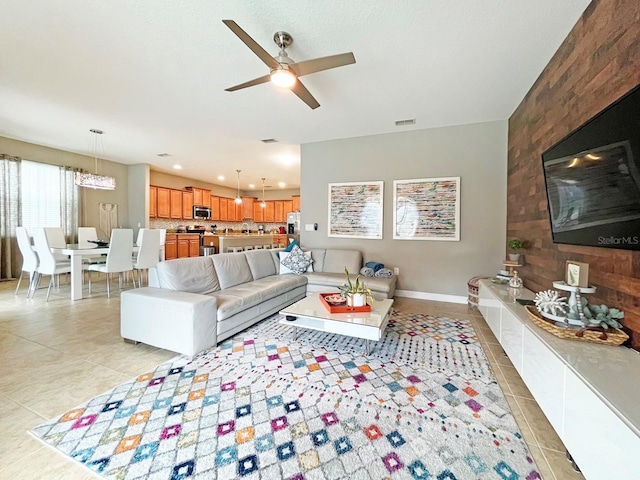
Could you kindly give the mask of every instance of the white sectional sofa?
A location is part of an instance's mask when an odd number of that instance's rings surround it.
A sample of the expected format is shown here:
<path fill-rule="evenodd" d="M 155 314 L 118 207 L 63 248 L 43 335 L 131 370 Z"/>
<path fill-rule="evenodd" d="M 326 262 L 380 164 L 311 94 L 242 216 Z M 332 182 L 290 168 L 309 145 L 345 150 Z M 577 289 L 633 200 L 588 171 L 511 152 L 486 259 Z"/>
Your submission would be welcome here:
<path fill-rule="evenodd" d="M 140 342 L 192 356 L 243 330 L 311 293 L 323 291 L 334 291 L 345 282 L 344 267 L 357 273 L 362 265 L 362 256 L 359 251 L 335 249 L 312 249 L 313 271 L 301 275 L 280 274 L 278 250 L 260 250 L 172 260 L 160 263 L 149 272 L 149 287 L 124 291 L 121 295 L 121 335 L 125 340 Z M 394 295 L 396 278 L 367 278 L 367 285 L 372 289 L 375 298 L 390 298 Z"/>

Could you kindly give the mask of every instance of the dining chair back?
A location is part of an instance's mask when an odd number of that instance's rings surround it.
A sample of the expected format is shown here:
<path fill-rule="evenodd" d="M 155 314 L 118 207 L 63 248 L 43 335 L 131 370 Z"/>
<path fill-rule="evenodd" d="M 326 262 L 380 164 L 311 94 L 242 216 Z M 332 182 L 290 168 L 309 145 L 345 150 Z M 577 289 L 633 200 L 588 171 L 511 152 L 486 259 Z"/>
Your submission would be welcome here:
<path fill-rule="evenodd" d="M 16 227 L 16 235 L 19 249 L 21 253 L 23 260 L 20 276 L 16 288 L 15 294 L 17 295 L 25 271 L 28 272 L 30 280 L 27 292 L 27 296 L 29 296 L 33 285 L 33 281 L 38 265 L 38 257 L 32 245 L 27 229 L 24 227 Z"/>
<path fill-rule="evenodd" d="M 78 227 L 78 244 L 80 248 L 89 248 L 96 247 L 96 244 L 89 241 L 98 241 L 97 231 L 95 227 Z"/>
<path fill-rule="evenodd" d="M 138 237 L 139 239 L 137 255 L 133 264 L 133 268 L 136 270 L 138 279 L 138 286 L 141 287 L 141 279 L 140 270 L 148 269 L 155 266 L 159 260 L 160 241 L 161 235 L 158 229 L 140 229 Z"/>
<path fill-rule="evenodd" d="M 165 259 L 165 250 L 166 236 L 167 232 L 166 229 L 157 229 L 160 233 L 160 242 L 159 257 L 159 261 L 164 261 Z"/>
<path fill-rule="evenodd" d="M 107 274 L 107 292 L 109 298 L 110 296 L 110 274 L 115 272 L 119 274 L 133 270 L 132 260 L 133 248 L 133 229 L 112 229 L 107 256 L 105 264 L 93 264 L 88 267 L 89 272 L 96 271 Z M 92 289 L 91 275 L 89 277 L 89 293 Z M 120 278 L 119 285 L 122 283 Z"/>
<path fill-rule="evenodd" d="M 34 229 L 33 236 L 35 249 L 38 256 L 39 262 L 37 269 L 37 276 L 34 281 L 32 289 L 31 296 L 32 298 L 42 275 L 49 275 L 51 276 L 47 293 L 46 301 L 48 301 L 51 289 L 54 283 L 55 275 L 71 272 L 71 267 L 69 261 L 59 262 L 55 254 L 51 252 L 51 248 L 55 248 L 49 242 L 49 228 L 39 227 Z M 66 259 L 66 256 L 61 256 Z"/>
<path fill-rule="evenodd" d="M 67 246 L 66 240 L 63 229 L 60 227 L 45 227 L 44 230 L 46 234 L 47 240 L 50 248 L 66 248 Z M 62 254 L 53 254 L 57 262 L 62 262 L 69 261 L 69 257 Z"/>

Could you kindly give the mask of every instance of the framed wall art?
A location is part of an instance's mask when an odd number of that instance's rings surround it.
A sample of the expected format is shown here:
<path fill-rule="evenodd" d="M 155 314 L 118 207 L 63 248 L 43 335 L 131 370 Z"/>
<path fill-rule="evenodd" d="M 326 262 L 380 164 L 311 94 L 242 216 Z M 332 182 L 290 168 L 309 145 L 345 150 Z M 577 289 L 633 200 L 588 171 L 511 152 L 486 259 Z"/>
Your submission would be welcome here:
<path fill-rule="evenodd" d="M 330 183 L 328 198 L 328 237 L 382 239 L 383 217 L 383 182 L 378 180 L 373 182 L 360 182 Z"/>
<path fill-rule="evenodd" d="M 460 241 L 460 177 L 444 177 L 442 178 L 432 178 L 401 180 L 394 180 L 393 239 L 417 240 Z"/>

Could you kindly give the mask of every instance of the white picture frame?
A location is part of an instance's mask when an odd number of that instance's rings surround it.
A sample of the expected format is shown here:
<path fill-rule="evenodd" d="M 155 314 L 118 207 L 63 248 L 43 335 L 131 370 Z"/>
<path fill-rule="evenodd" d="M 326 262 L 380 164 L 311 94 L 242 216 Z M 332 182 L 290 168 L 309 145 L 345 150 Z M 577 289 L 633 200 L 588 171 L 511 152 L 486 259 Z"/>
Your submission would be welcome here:
<path fill-rule="evenodd" d="M 352 182 L 328 183 L 328 237 L 344 238 L 383 239 L 383 213 L 384 181 L 370 181 L 368 182 Z"/>
<path fill-rule="evenodd" d="M 460 177 L 440 177 L 402 180 L 394 180 L 393 213 L 393 239 L 402 240 L 460 241 Z"/>

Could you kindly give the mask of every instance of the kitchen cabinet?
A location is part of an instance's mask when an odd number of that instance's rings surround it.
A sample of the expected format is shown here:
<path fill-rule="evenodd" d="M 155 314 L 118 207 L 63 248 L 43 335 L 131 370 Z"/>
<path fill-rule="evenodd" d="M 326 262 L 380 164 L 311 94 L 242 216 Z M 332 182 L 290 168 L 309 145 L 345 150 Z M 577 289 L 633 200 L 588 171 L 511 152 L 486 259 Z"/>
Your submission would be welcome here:
<path fill-rule="evenodd" d="M 195 188 L 191 187 L 191 189 L 193 193 L 193 201 L 195 205 L 199 206 L 203 206 L 203 194 L 202 189 L 199 188 Z"/>
<path fill-rule="evenodd" d="M 282 200 L 277 200 L 275 201 L 274 202 L 274 221 L 277 223 L 285 222 L 286 218 L 284 210 L 284 201 Z"/>
<path fill-rule="evenodd" d="M 275 222 L 275 202 L 273 201 L 267 201 L 266 204 L 263 215 L 264 220 L 262 221 L 271 223 Z"/>
<path fill-rule="evenodd" d="M 254 197 L 242 197 L 242 216 L 237 220 L 251 219 L 255 220 L 254 215 L 254 211 L 253 209 L 254 203 L 258 203 Z"/>
<path fill-rule="evenodd" d="M 211 207 L 211 191 L 206 189 L 202 189 L 202 205 L 207 207 Z"/>
<path fill-rule="evenodd" d="M 157 187 L 153 186 L 150 186 L 149 191 L 149 217 L 154 219 L 157 215 Z"/>
<path fill-rule="evenodd" d="M 236 215 L 236 204 L 234 200 L 235 199 L 227 199 L 228 215 L 228 221 L 235 221 L 237 220 Z"/>
<path fill-rule="evenodd" d="M 171 190 L 167 188 L 163 187 L 157 187 L 157 218 L 171 218 L 171 211 L 170 207 L 171 199 Z"/>
<path fill-rule="evenodd" d="M 261 202 L 260 202 L 255 201 L 253 205 L 253 218 L 254 222 L 263 222 L 264 220 L 264 212 L 265 208 L 261 207 Z"/>
<path fill-rule="evenodd" d="M 273 235 L 273 244 L 278 245 L 282 247 L 286 247 L 287 243 L 287 235 Z"/>
<path fill-rule="evenodd" d="M 177 241 L 177 235 L 173 234 L 167 234 L 165 241 L 165 260 L 169 260 L 178 258 Z"/>
<path fill-rule="evenodd" d="M 228 221 L 228 199 L 224 197 L 219 197 L 219 210 L 220 208 L 219 220 L 226 221 Z"/>
<path fill-rule="evenodd" d="M 286 222 L 287 220 L 287 214 L 294 211 L 293 207 L 293 203 L 292 200 L 286 200 L 283 202 L 284 210 L 284 216 L 283 221 Z"/>
<path fill-rule="evenodd" d="M 299 212 L 300 210 L 300 197 L 299 195 L 295 195 L 293 196 L 292 197 L 292 209 L 291 211 L 295 212 Z"/>
<path fill-rule="evenodd" d="M 182 191 L 178 190 L 170 189 L 170 219 L 182 219 Z"/>
<path fill-rule="evenodd" d="M 216 196 L 210 196 L 211 218 L 211 220 L 220 220 L 220 198 Z"/>
<path fill-rule="evenodd" d="M 184 219 L 193 219 L 193 215 L 194 195 L 192 192 L 186 191 L 182 193 L 182 208 L 183 212 L 182 217 Z"/>

